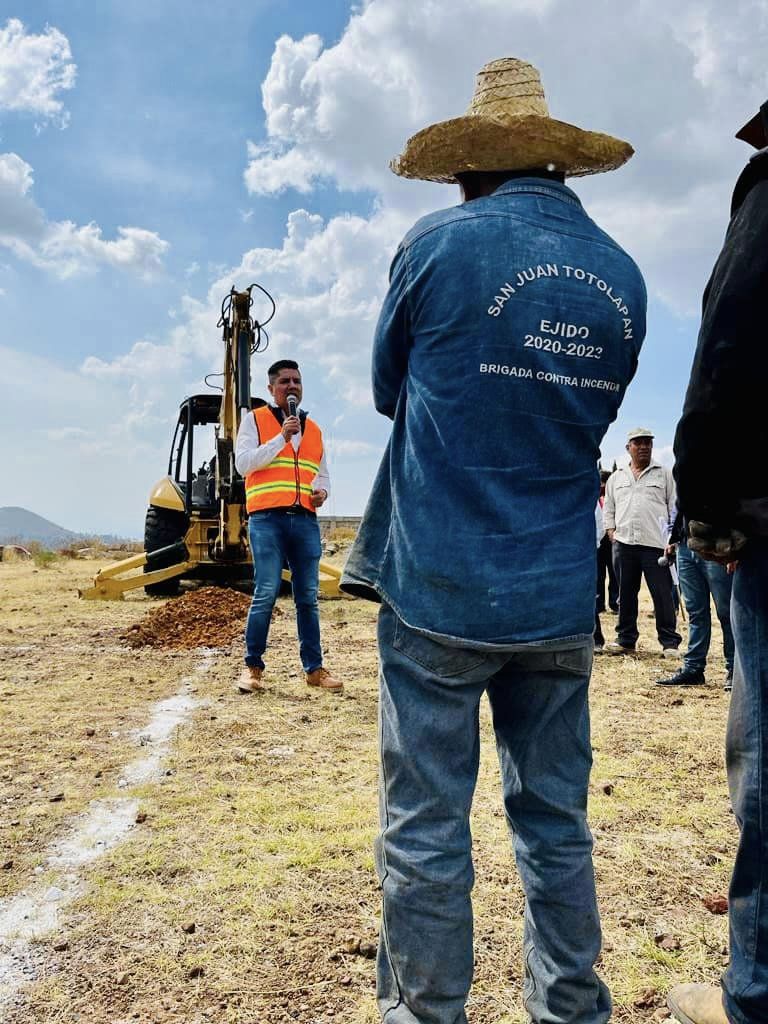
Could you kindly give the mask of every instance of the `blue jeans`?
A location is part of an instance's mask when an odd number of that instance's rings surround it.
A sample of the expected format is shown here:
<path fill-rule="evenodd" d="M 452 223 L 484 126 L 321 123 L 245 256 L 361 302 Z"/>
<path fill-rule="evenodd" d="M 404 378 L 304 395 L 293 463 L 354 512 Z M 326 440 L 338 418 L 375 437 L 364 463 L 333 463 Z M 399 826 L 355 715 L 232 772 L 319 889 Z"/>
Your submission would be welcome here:
<path fill-rule="evenodd" d="M 755 1024 L 768 1021 L 768 541 L 751 542 L 734 576 L 731 615 L 736 647 L 736 663 L 727 734 L 727 765 L 730 796 L 740 835 L 729 894 L 730 962 L 723 978 L 724 1002 L 729 1017 L 738 1024 Z"/>
<path fill-rule="evenodd" d="M 318 602 L 319 568 L 321 545 L 318 523 L 314 516 L 306 514 L 290 514 L 280 509 L 249 514 L 248 526 L 254 571 L 253 597 L 248 616 L 245 635 L 246 665 L 264 668 L 263 658 L 274 604 L 279 592 L 282 570 L 286 561 L 291 571 L 302 667 L 309 673 L 322 666 Z"/>
<path fill-rule="evenodd" d="M 692 671 L 704 671 L 711 638 L 711 624 L 710 593 L 714 600 L 717 615 L 722 628 L 724 653 L 728 674 L 732 674 L 734 662 L 734 643 L 730 620 L 730 606 L 733 577 L 728 574 L 724 566 L 703 559 L 695 552 L 691 551 L 685 543 L 680 543 L 677 552 L 677 562 L 680 584 L 689 618 L 689 634 L 688 647 L 684 661 L 684 669 Z"/>
<path fill-rule="evenodd" d="M 376 862 L 383 893 L 383 909 L 377 968 L 377 992 L 380 1012 L 387 1024 L 466 1024 L 465 1005 L 473 973 L 473 920 L 470 894 L 474 882 L 469 816 L 479 765 L 479 704 L 484 692 L 489 696 L 502 777 L 504 806 L 526 899 L 524 934 L 524 1001 L 532 1020 L 558 1024 L 602 1024 L 611 1014 L 610 994 L 593 969 L 601 943 L 586 807 L 591 755 L 587 694 L 593 644 L 563 651 L 527 650 L 498 652 L 445 645 L 412 630 L 385 603 L 379 616 L 381 777 L 380 786 L 381 835 L 377 841 Z"/>

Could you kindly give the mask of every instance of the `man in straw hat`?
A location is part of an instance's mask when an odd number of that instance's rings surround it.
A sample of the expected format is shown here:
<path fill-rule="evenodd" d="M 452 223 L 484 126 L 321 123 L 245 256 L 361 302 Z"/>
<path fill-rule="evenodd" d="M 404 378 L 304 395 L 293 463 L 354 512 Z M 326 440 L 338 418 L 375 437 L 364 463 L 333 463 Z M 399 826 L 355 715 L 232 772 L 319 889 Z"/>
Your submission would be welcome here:
<path fill-rule="evenodd" d="M 736 563 L 730 611 L 736 651 L 726 743 L 729 792 L 740 835 L 729 891 L 730 960 L 719 987 L 700 984 L 679 985 L 669 993 L 668 1004 L 682 1024 L 761 1024 L 768 1022 L 768 466 L 765 455 L 768 439 L 768 420 L 765 413 L 765 383 L 768 378 L 768 349 L 765 338 L 765 303 L 768 290 L 768 107 L 768 102 L 736 135 L 758 149 L 736 183 L 725 241 L 705 291 L 701 328 L 683 412 L 674 440 L 679 509 L 688 519 L 688 547 L 699 555 L 722 564 Z"/>
<path fill-rule="evenodd" d="M 611 997 L 593 969 L 601 944 L 586 807 L 591 754 L 586 696 L 592 661 L 596 563 L 594 510 L 599 492 L 598 449 L 634 372 L 645 329 L 646 294 L 640 272 L 620 247 L 591 221 L 563 177 L 616 169 L 633 154 L 630 145 L 550 118 L 537 70 L 523 61 L 503 58 L 483 67 L 467 115 L 426 128 L 413 137 L 391 167 L 401 176 L 460 183 L 463 204 L 425 217 L 409 232 L 395 256 L 374 342 L 373 383 L 376 409 L 393 420 L 392 434 L 345 574 L 344 589 L 380 600 L 381 829 L 376 862 L 383 889 L 383 912 L 378 959 L 378 1006 L 389 1024 L 461 1024 L 473 969 L 471 892 L 473 877 L 469 813 L 479 767 L 478 709 L 483 693 L 489 696 L 502 772 L 505 810 L 526 895 L 524 999 L 533 1021 L 596 1024 L 609 1018 Z"/>

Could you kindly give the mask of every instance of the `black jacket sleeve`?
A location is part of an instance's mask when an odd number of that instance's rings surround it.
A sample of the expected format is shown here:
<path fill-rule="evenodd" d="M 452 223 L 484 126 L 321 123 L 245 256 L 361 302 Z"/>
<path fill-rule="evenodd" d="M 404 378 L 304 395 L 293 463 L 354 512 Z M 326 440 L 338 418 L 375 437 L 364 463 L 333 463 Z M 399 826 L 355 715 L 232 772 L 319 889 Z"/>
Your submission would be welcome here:
<path fill-rule="evenodd" d="M 694 519 L 725 527 L 738 525 L 739 511 L 744 499 L 764 498 L 768 491 L 765 453 L 768 436 L 768 397 L 766 390 L 768 363 L 768 181 L 763 177 L 754 184 L 731 219 L 722 250 L 705 292 L 702 322 L 683 413 L 675 435 L 675 475 L 678 487 L 678 506 L 687 519 Z"/>

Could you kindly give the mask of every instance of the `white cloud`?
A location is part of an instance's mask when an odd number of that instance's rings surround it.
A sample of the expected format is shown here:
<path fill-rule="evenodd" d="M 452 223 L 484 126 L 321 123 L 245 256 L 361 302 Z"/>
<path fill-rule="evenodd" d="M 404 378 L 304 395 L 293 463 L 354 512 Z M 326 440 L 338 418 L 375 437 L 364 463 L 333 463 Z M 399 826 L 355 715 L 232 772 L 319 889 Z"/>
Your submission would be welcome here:
<path fill-rule="evenodd" d="M 95 356 L 90 356 L 85 359 L 81 368 L 83 375 L 103 380 L 122 381 L 132 379 L 150 379 L 156 375 L 172 373 L 181 369 L 184 359 L 183 352 L 175 345 L 160 345 L 143 340 L 135 343 L 128 352 L 110 361 L 103 360 Z"/>
<path fill-rule="evenodd" d="M 248 154 L 250 161 L 244 175 L 245 184 L 250 193 L 263 195 L 277 194 L 291 188 L 303 193 L 308 193 L 314 188 L 315 184 L 323 175 L 323 166 L 319 157 L 306 155 L 296 148 L 283 152 L 273 145 L 259 146 L 248 143 Z"/>
<path fill-rule="evenodd" d="M 59 96 L 61 92 L 72 88 L 75 84 L 76 70 L 67 38 L 56 28 L 49 26 L 39 35 L 28 33 L 20 20 L 11 18 L 0 31 L 0 110 L 31 114 L 63 126 L 68 122 L 68 115 Z"/>
<path fill-rule="evenodd" d="M 184 299 L 180 325 L 172 329 L 163 342 L 138 341 L 127 353 L 108 361 L 92 355 L 83 362 L 82 372 L 88 376 L 156 387 L 157 380 L 177 380 L 180 373 L 208 359 L 204 372 L 218 368 L 220 354 L 212 327 L 218 319 L 221 301 L 233 282 L 242 289 L 254 280 L 266 284 L 278 302 L 278 313 L 270 328 L 270 360 L 291 356 L 315 367 L 322 374 L 324 387 L 338 399 L 353 406 L 369 405 L 370 341 L 385 289 L 390 258 L 408 222 L 397 213 L 381 211 L 369 218 L 342 214 L 327 221 L 318 215 L 299 209 L 289 215 L 284 239 L 279 247 L 253 249 L 244 254 L 239 264 L 222 271 L 211 286 L 205 303 Z M 253 313 L 257 318 L 266 314 L 255 291 Z M 254 361 L 255 387 L 260 385 L 259 360 Z"/>
<path fill-rule="evenodd" d="M 245 185 L 257 194 L 278 193 L 291 187 L 304 194 L 325 179 L 344 189 L 373 191 L 384 207 L 415 215 L 424 208 L 446 205 L 447 189 L 396 179 L 386 167 L 409 135 L 430 122 L 462 113 L 471 97 L 475 71 L 488 59 L 511 53 L 533 61 L 541 69 L 552 115 L 630 139 L 638 153 L 625 171 L 574 183 L 589 207 L 615 227 L 618 237 L 642 262 L 652 292 L 676 312 L 688 314 L 698 305 L 698 296 L 723 234 L 731 185 L 748 151 L 729 137 L 768 94 L 768 77 L 761 47 L 768 28 L 768 6 L 745 0 L 724 7 L 713 0 L 683 0 L 672 10 L 657 0 L 639 0 L 630 24 L 623 8 L 604 0 L 575 5 L 559 0 L 541 3 L 483 0 L 473 5 L 471 33 L 459 28 L 463 10 L 457 2 L 414 4 L 409 0 L 369 0 L 350 20 L 339 42 L 326 48 L 317 35 L 278 38 L 262 92 L 268 139 L 249 146 Z"/>
<path fill-rule="evenodd" d="M 32 167 L 15 154 L 9 153 L 0 156 L 0 191 L 25 196 L 33 186 Z"/>
<path fill-rule="evenodd" d="M 139 227 L 118 227 L 115 240 L 104 239 L 100 228 L 95 223 L 79 226 L 70 221 L 49 221 L 32 197 L 33 171 L 31 166 L 15 153 L 0 154 L 0 244 L 13 252 L 17 257 L 65 278 L 106 266 L 129 271 L 148 277 L 158 272 L 170 244 L 154 232 Z"/>
<path fill-rule="evenodd" d="M 378 454 L 379 447 L 369 442 L 357 440 L 336 438 L 331 437 L 328 441 L 326 447 L 331 458 L 353 458 L 363 456 L 368 456 Z"/>
<path fill-rule="evenodd" d="M 43 436 L 49 441 L 58 444 L 71 445 L 71 441 L 78 441 L 88 437 L 88 431 L 82 427 L 74 426 L 60 426 L 62 427 L 47 428 L 42 431 Z"/>
<path fill-rule="evenodd" d="M 698 315 L 706 270 L 721 246 L 726 208 L 718 184 L 707 183 L 690 188 L 686 193 L 663 199 L 649 195 L 636 196 L 630 203 L 618 199 L 596 200 L 590 204 L 590 213 L 602 227 L 620 243 L 628 247 L 639 265 L 651 279 L 656 296 L 675 312 L 692 317 Z"/>
<path fill-rule="evenodd" d="M 118 239 L 104 240 L 101 236 L 101 229 L 93 223 L 79 227 L 68 221 L 50 224 L 40 247 L 41 255 L 46 263 L 55 267 L 58 274 L 64 277 L 77 273 L 88 266 L 109 265 L 119 269 L 136 270 L 149 277 L 161 268 L 163 256 L 169 247 L 169 243 L 160 238 L 157 233 L 136 227 L 117 227 Z"/>

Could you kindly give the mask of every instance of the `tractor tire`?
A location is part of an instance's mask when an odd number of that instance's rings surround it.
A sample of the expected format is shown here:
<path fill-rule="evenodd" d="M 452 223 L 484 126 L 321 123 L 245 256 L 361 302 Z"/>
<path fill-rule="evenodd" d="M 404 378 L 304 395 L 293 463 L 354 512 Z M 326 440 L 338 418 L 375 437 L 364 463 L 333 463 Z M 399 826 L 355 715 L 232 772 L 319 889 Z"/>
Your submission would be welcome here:
<path fill-rule="evenodd" d="M 184 537 L 188 529 L 189 521 L 185 513 L 154 506 L 150 506 L 146 514 L 144 540 L 144 548 L 146 552 L 151 552 L 175 543 Z M 175 596 L 179 591 L 181 578 L 175 577 L 170 579 L 144 586 L 145 592 L 152 596 Z M 175 564 L 173 558 L 170 557 L 153 564 L 151 568 L 145 564 L 144 573 Z"/>

